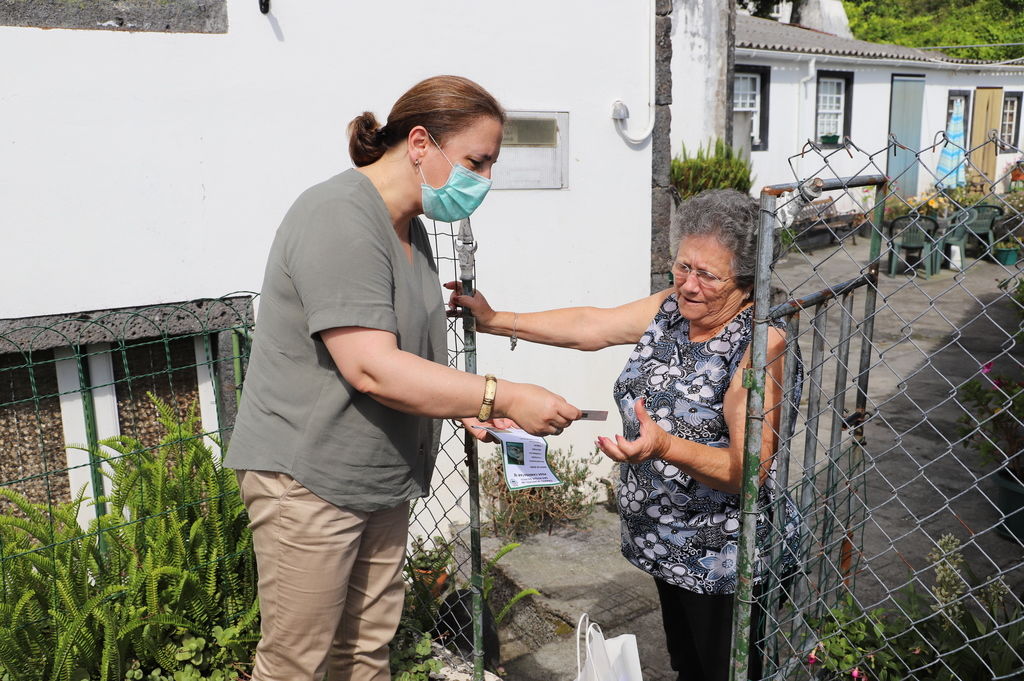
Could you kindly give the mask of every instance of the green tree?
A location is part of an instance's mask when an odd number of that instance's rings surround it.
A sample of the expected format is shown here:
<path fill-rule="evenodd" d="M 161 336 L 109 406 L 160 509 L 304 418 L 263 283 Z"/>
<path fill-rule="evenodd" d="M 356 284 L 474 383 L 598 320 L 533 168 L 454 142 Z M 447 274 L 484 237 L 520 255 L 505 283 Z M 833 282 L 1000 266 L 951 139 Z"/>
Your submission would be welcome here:
<path fill-rule="evenodd" d="M 990 45 L 985 47 L 947 49 L 945 53 L 952 57 L 987 60 L 1004 60 L 1024 57 L 1024 45 L 992 45 L 999 43 L 1024 43 L 1024 0 L 843 0 L 852 33 L 856 38 L 868 41 L 918 47 L 958 45 Z"/>

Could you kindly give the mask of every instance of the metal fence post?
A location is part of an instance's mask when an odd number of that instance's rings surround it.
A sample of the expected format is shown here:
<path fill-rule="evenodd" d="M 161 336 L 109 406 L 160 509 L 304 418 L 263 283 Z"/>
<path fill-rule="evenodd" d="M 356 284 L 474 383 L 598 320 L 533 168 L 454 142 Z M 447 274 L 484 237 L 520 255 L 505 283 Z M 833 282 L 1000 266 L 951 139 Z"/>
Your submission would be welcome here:
<path fill-rule="evenodd" d="M 479 481 L 477 440 L 469 433 L 464 434 L 464 444 L 468 474 L 469 517 L 471 543 L 470 547 L 473 637 L 473 681 L 483 681 L 484 675 L 483 590 L 480 510 L 479 505 Z M 474 295 L 475 271 L 475 253 L 477 246 L 471 228 L 470 220 L 466 218 L 460 222 L 456 245 L 459 258 L 460 278 L 463 295 Z M 476 374 L 475 318 L 466 310 L 463 318 L 465 371 Z"/>
<path fill-rule="evenodd" d="M 765 377 L 770 300 L 770 272 L 773 254 L 776 200 L 775 196 L 762 191 L 760 202 L 754 313 L 751 347 L 752 368 L 744 370 L 743 382 L 748 391 L 741 490 L 741 525 L 738 550 L 737 583 L 734 604 L 732 641 L 733 659 L 730 678 L 734 681 L 746 680 L 751 642 L 750 638 L 754 572 L 755 568 L 757 505 L 764 403 Z"/>

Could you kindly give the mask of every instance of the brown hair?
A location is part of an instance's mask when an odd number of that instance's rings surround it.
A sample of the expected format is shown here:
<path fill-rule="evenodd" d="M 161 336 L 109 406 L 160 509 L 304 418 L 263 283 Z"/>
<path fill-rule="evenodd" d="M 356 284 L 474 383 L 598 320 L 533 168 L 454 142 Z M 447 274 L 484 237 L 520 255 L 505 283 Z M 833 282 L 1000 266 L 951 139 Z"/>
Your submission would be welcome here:
<path fill-rule="evenodd" d="M 452 134 L 462 131 L 481 117 L 491 117 L 505 123 L 505 112 L 495 98 L 477 83 L 459 76 L 442 75 L 426 79 L 416 84 L 397 100 L 388 116 L 386 125 L 381 126 L 372 112 L 365 112 L 351 121 L 348 126 L 350 156 L 357 167 L 366 166 L 380 159 L 387 150 L 405 140 L 415 126 L 424 126 L 439 144 Z"/>

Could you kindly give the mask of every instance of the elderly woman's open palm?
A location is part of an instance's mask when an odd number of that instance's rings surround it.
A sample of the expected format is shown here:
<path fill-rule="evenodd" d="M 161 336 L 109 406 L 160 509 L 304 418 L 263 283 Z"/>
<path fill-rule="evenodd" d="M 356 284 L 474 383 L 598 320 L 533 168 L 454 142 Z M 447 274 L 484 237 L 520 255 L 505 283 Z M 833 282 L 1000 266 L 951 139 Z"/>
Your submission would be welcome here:
<path fill-rule="evenodd" d="M 645 407 L 643 397 L 634 401 L 634 411 L 639 423 L 640 436 L 631 442 L 620 435 L 614 435 L 614 440 L 603 436 L 597 438 L 596 443 L 599 449 L 608 457 L 618 462 L 627 463 L 640 463 L 652 458 L 661 458 L 667 450 L 671 436 L 656 423 L 652 420 Z"/>

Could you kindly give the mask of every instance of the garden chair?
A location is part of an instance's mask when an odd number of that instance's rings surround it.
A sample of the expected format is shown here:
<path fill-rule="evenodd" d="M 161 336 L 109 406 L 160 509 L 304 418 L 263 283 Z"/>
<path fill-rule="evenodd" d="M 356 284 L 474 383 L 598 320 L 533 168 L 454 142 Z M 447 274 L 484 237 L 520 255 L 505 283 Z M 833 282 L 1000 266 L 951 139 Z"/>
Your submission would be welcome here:
<path fill-rule="evenodd" d="M 975 206 L 976 214 L 975 219 L 967 224 L 967 228 L 968 232 L 979 240 L 985 246 L 984 254 L 991 255 L 994 244 L 993 226 L 996 219 L 1004 214 L 1004 209 L 1000 206 L 996 206 L 984 204 Z"/>
<path fill-rule="evenodd" d="M 941 252 L 941 240 L 936 236 L 939 232 L 939 225 L 933 217 L 912 214 L 894 218 L 890 224 L 890 234 L 889 275 L 894 277 L 901 261 L 910 264 L 912 269 L 918 264 L 923 264 L 926 278 L 937 272 L 935 252 Z M 907 253 L 907 258 L 902 256 L 903 251 Z"/>
<path fill-rule="evenodd" d="M 935 262 L 933 264 L 933 271 L 939 271 L 944 260 L 947 246 L 958 246 L 962 264 L 966 256 L 966 246 L 968 238 L 968 224 L 977 219 L 977 211 L 974 207 L 960 210 L 953 214 L 949 224 L 937 239 L 938 244 L 934 251 Z M 951 254 L 946 261 L 951 263 Z"/>

